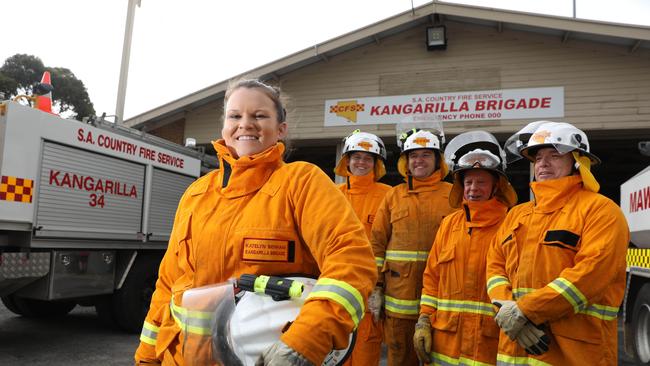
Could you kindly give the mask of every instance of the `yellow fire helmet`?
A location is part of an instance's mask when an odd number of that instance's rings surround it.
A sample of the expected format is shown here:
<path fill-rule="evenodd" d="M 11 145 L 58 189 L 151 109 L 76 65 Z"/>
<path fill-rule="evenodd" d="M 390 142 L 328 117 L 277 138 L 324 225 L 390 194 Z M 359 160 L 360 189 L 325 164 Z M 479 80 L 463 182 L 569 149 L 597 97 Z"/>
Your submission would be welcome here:
<path fill-rule="evenodd" d="M 549 147 L 555 148 L 559 153 L 564 154 L 571 152 L 576 162 L 575 166 L 578 170 L 582 178 L 585 189 L 598 193 L 600 187 L 590 170 L 592 165 L 596 165 L 601 162 L 599 158 L 590 152 L 590 146 L 587 136 L 583 131 L 568 123 L 564 122 L 548 122 L 539 126 L 531 136 L 526 146 L 520 150 L 521 155 L 525 157 L 531 162 L 535 162 L 535 154 L 540 148 Z"/>
<path fill-rule="evenodd" d="M 514 206 L 517 202 L 517 195 L 514 189 L 510 183 L 505 172 L 506 166 L 506 154 L 499 144 L 497 139 L 491 134 L 485 131 L 471 131 L 460 134 L 450 141 L 445 150 L 445 156 L 447 159 L 447 164 L 452 167 L 453 178 L 454 182 L 449 198 L 450 205 L 455 208 L 459 208 L 463 200 L 464 189 L 463 182 L 464 172 L 471 169 L 481 169 L 497 173 L 499 179 L 494 194 L 497 199 L 509 207 Z"/>
<path fill-rule="evenodd" d="M 349 157 L 352 152 L 364 152 L 369 153 L 376 157 L 374 167 L 374 178 L 376 181 L 383 177 L 386 173 L 385 165 L 386 157 L 386 149 L 382 139 L 373 134 L 361 131 L 357 129 L 345 138 L 341 158 L 334 170 L 335 174 L 346 178 L 350 173 L 348 168 L 349 164 Z"/>
<path fill-rule="evenodd" d="M 429 149 L 437 152 L 437 159 L 441 173 L 441 180 L 448 174 L 448 169 L 441 146 L 444 144 L 444 134 L 435 134 L 434 132 L 417 128 L 413 128 L 401 134 L 398 138 L 398 145 L 401 149 L 401 153 L 398 162 L 398 172 L 404 177 L 408 177 L 408 161 L 407 163 L 408 152 L 419 149 Z"/>

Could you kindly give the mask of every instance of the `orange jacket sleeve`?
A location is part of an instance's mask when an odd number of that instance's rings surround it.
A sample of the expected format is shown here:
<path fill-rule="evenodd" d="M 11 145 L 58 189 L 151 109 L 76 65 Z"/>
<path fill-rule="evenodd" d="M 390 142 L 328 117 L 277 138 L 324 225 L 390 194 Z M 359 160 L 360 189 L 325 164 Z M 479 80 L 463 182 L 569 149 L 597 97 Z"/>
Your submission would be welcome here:
<path fill-rule="evenodd" d="M 438 287 L 440 282 L 440 275 L 437 264 L 439 255 L 444 242 L 448 239 L 447 234 L 451 220 L 451 216 L 447 216 L 442 221 L 437 233 L 431 250 L 428 257 L 426 267 L 423 274 L 423 283 L 422 296 L 420 304 L 420 313 L 425 313 L 431 315 L 431 321 L 433 324 L 433 317 L 437 308 L 434 306 L 435 302 L 439 297 L 439 291 Z"/>
<path fill-rule="evenodd" d="M 486 265 L 486 289 L 490 300 L 512 300 L 512 284 L 508 276 L 506 269 L 506 255 L 503 251 L 503 244 L 509 240 L 513 240 L 512 233 L 512 223 L 516 221 L 520 206 L 517 206 L 508 213 L 504 221 L 500 226 L 496 234 L 490 242 L 490 247 L 487 254 Z"/>
<path fill-rule="evenodd" d="M 376 281 L 377 276 L 371 248 L 362 225 L 345 197 L 322 171 L 316 167 L 306 164 L 297 173 L 295 181 L 291 183 L 292 187 L 294 218 L 301 236 L 318 264 L 321 273 L 317 283 L 328 284 L 333 290 L 346 292 L 343 296 L 352 296 L 349 303 L 328 297 L 327 293 L 309 299 L 302 308 L 299 315 L 289 329 L 282 337 L 283 341 L 315 364 L 320 364 L 328 352 L 333 349 L 341 349 L 348 345 L 350 332 L 356 327 L 361 319 L 368 296 Z M 360 302 L 360 308 L 353 306 L 356 301 Z M 355 308 L 345 307 L 342 302 Z"/>
<path fill-rule="evenodd" d="M 161 325 L 165 312 L 168 312 L 171 294 L 171 286 L 180 275 L 180 271 L 178 267 L 178 244 L 183 239 L 179 229 L 180 225 L 177 225 L 183 205 L 182 203 L 187 195 L 187 192 L 182 198 L 177 210 L 172 231 L 170 237 L 168 247 L 159 267 L 159 275 L 156 284 L 156 289 L 152 296 L 149 310 L 145 319 L 145 323 L 144 327 L 153 327 L 157 328 Z M 135 353 L 135 359 L 136 363 L 141 361 L 148 362 L 162 362 L 156 356 L 156 337 L 153 342 L 145 340 L 141 335 L 141 341 Z"/>
<path fill-rule="evenodd" d="M 383 276 L 381 275 L 385 260 L 385 254 L 392 230 L 390 219 L 390 198 L 394 192 L 394 190 L 390 190 L 384 197 L 379 205 L 375 215 L 372 227 L 370 240 L 373 252 L 378 275 L 377 286 L 383 286 Z"/>

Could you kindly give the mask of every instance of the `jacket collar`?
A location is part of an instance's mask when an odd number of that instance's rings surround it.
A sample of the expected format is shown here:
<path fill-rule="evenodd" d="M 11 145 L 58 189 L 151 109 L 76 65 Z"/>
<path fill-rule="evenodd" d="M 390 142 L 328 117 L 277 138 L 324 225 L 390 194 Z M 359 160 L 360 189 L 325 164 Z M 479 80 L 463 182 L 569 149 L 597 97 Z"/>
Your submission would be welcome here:
<path fill-rule="evenodd" d="M 494 197 L 485 201 L 468 201 L 464 200 L 462 204 L 465 214 L 467 228 L 476 227 L 487 227 L 498 223 L 504 218 L 507 212 L 507 206 L 495 198 Z"/>
<path fill-rule="evenodd" d="M 419 178 L 415 178 L 409 175 L 405 179 L 408 189 L 408 193 L 418 193 L 438 190 L 441 184 L 441 170 L 436 170 L 428 177 L 420 179 Z"/>
<path fill-rule="evenodd" d="M 583 188 L 582 179 L 578 174 L 565 177 L 541 182 L 531 182 L 530 185 L 534 195 L 534 211 L 545 213 L 552 212 L 562 208 L 573 196 L 573 195 Z"/>
<path fill-rule="evenodd" d="M 353 194 L 357 194 L 366 193 L 371 186 L 375 183 L 375 176 L 374 172 L 370 172 L 370 173 L 363 176 L 355 176 L 351 175 L 346 178 L 347 184 L 346 186 L 349 193 Z"/>
<path fill-rule="evenodd" d="M 273 172 L 283 164 L 282 155 L 285 149 L 284 145 L 281 143 L 276 144 L 264 151 L 254 155 L 237 158 L 234 157 L 229 149 L 225 144 L 223 139 L 212 142 L 219 158 L 220 166 L 219 172 L 213 181 L 214 188 L 224 196 L 229 198 L 233 198 L 243 196 L 259 190 L 267 181 Z"/>

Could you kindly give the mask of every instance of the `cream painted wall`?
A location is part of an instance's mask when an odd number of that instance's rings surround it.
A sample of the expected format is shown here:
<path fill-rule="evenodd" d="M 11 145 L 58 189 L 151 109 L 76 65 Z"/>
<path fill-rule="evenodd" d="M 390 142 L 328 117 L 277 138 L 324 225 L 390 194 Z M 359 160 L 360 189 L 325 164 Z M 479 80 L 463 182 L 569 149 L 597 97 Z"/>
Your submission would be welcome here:
<path fill-rule="evenodd" d="M 492 89 L 528 88 L 554 86 L 563 86 L 565 90 L 565 119 L 586 130 L 613 130 L 650 129 L 650 50 L 640 49 L 631 54 L 626 47 L 568 39 L 564 44 L 562 38 L 505 29 L 501 34 L 494 28 L 461 23 L 447 22 L 449 47 L 444 51 L 427 52 L 424 45 L 424 25 L 340 55 L 282 76 L 280 80 L 283 91 L 291 98 L 288 105 L 291 140 L 298 146 L 302 140 L 330 139 L 334 142 L 348 134 L 354 127 L 324 127 L 324 100 L 329 99 Z M 186 114 L 185 133 L 203 144 L 219 136 L 222 101 L 217 101 Z M 529 121 L 515 120 L 480 122 L 453 122 L 445 125 L 446 133 L 455 134 L 478 126 L 491 132 L 513 132 Z M 394 125 L 372 126 L 364 125 L 364 130 L 373 131 L 384 137 L 394 138 Z"/>

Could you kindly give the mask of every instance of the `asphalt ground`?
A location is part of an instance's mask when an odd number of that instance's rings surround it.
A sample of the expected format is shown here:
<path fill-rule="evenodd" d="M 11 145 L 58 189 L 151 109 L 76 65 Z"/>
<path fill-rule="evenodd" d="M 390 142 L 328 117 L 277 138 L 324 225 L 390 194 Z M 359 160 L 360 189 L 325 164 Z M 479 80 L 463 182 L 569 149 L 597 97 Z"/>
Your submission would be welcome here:
<path fill-rule="evenodd" d="M 75 365 L 99 365 L 104 366 L 133 365 L 133 355 L 139 343 L 138 334 L 126 334 L 119 330 L 108 327 L 100 321 L 92 307 L 82 307 L 78 306 L 67 316 L 61 318 L 41 319 L 34 319 L 26 318 L 13 314 L 0 303 L 0 365 L 60 366 Z M 619 365 L 628 366 L 634 366 L 633 362 L 623 351 L 621 327 L 619 325 Z M 380 365 L 387 366 L 384 347 L 384 354 Z"/>

